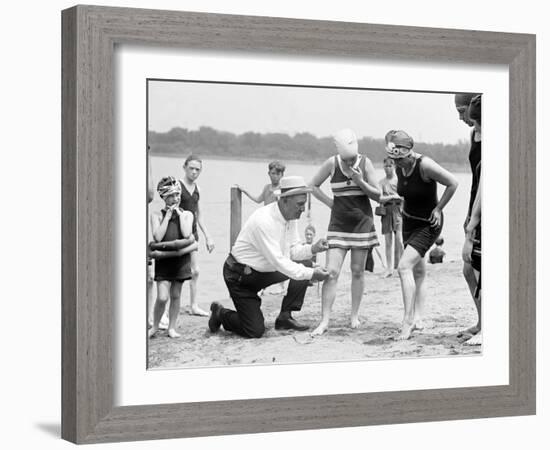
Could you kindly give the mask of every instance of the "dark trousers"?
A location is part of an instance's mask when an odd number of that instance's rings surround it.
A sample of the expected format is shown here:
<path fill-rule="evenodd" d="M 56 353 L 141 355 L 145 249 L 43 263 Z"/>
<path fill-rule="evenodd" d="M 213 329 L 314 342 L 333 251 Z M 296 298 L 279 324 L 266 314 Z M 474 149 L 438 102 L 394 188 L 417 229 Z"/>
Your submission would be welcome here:
<path fill-rule="evenodd" d="M 265 331 L 264 317 L 261 310 L 261 299 L 258 295 L 259 291 L 271 285 L 287 280 L 287 276 L 279 272 L 259 272 L 236 261 L 230 254 L 225 263 L 223 269 L 223 277 L 237 311 L 224 308 L 221 313 L 222 326 L 225 330 L 233 332 L 245 337 L 258 338 L 262 336 Z M 302 307 L 309 280 L 290 280 L 286 294 L 282 300 L 281 313 L 289 313 L 293 311 L 299 311 Z M 311 261 L 301 262 L 306 265 L 311 266 Z"/>

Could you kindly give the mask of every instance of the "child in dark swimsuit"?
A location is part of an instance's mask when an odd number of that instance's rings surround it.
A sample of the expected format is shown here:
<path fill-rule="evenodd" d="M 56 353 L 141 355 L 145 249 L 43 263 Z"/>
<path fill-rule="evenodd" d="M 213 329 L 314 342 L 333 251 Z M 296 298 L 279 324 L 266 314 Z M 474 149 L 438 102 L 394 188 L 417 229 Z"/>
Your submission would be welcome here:
<path fill-rule="evenodd" d="M 176 331 L 176 321 L 179 313 L 181 289 L 184 281 L 191 279 L 191 264 L 190 253 L 162 259 L 157 259 L 155 263 L 155 280 L 157 284 L 157 298 L 155 303 L 153 325 L 149 332 L 149 337 L 154 337 L 158 331 L 160 321 L 166 307 L 168 300 L 170 300 L 168 333 L 170 337 L 175 338 L 180 336 Z M 180 184 L 172 177 L 165 177 L 159 181 L 157 189 L 166 206 L 160 211 L 153 213 L 151 220 L 152 231 L 155 242 L 163 242 L 168 243 L 190 237 L 192 230 L 193 214 L 179 208 L 181 189 Z"/>

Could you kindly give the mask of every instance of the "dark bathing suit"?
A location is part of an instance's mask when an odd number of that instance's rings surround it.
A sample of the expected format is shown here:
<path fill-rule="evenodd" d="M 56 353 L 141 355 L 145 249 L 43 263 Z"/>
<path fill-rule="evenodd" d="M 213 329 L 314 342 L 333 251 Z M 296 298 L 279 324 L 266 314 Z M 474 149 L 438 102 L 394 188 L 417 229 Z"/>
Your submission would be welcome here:
<path fill-rule="evenodd" d="M 188 191 L 184 183 L 180 180 L 180 184 L 182 189 L 181 193 L 180 208 L 186 211 L 190 211 L 193 215 L 194 219 L 193 218 L 192 232 L 194 236 L 197 243 L 199 239 L 197 228 L 198 204 L 200 197 L 199 190 L 197 185 L 195 185 L 195 188 L 192 194 Z"/>
<path fill-rule="evenodd" d="M 155 281 L 183 281 L 191 279 L 190 253 L 180 256 L 155 260 Z M 161 242 L 167 242 L 183 238 L 180 226 L 180 219 L 177 213 L 174 212 L 170 220 L 164 237 Z M 163 220 L 167 210 L 161 210 Z"/>
<path fill-rule="evenodd" d="M 417 250 L 421 257 L 424 257 L 426 253 L 431 247 L 439 236 L 441 232 L 443 224 L 443 213 L 441 217 L 441 225 L 433 228 L 430 224 L 429 219 L 433 210 L 438 205 L 437 190 L 437 183 L 434 179 L 427 182 L 422 179 L 420 169 L 423 156 L 420 156 L 416 161 L 413 171 L 409 176 L 405 176 L 400 168 L 396 171 L 398 178 L 398 186 L 397 191 L 400 196 L 404 198 L 403 217 L 403 233 L 404 247 L 410 246 Z"/>
<path fill-rule="evenodd" d="M 481 141 L 475 141 L 475 130 L 471 136 L 471 146 L 469 156 L 469 160 L 472 173 L 472 182 L 468 212 L 468 221 L 471 215 L 471 212 L 479 186 L 481 174 Z M 478 281 L 478 285 L 476 291 L 476 296 L 478 295 L 481 288 L 481 220 L 474 232 L 473 248 L 471 255 L 472 267 L 480 273 Z"/>

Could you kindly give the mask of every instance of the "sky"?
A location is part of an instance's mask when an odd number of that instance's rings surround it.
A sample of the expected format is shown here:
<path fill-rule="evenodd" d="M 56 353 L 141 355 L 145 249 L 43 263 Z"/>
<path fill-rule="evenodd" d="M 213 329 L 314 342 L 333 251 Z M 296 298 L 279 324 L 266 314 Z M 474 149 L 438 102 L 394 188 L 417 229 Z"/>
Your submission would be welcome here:
<path fill-rule="evenodd" d="M 297 87 L 266 85 L 223 84 L 177 81 L 151 80 L 148 85 L 149 105 L 149 131 L 165 132 L 175 127 L 197 130 L 202 125 L 239 134 L 249 131 L 262 133 L 271 132 L 282 132 L 292 135 L 302 132 L 308 132 L 318 137 L 326 137 L 343 128 L 352 128 L 359 139 L 365 137 L 383 138 L 389 129 L 403 129 L 418 142 L 454 144 L 458 141 L 469 139 L 468 127 L 459 120 L 454 105 L 454 94 L 440 93 L 337 89 L 310 87 Z"/>

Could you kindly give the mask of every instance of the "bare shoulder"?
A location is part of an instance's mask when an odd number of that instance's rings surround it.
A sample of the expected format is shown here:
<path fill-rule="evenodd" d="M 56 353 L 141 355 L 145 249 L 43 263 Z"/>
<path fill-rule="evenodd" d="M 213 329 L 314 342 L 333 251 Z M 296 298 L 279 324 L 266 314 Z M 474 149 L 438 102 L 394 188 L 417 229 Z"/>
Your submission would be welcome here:
<path fill-rule="evenodd" d="M 431 171 L 439 169 L 442 166 L 440 166 L 431 158 L 427 156 L 423 155 L 422 154 L 420 159 L 419 157 L 419 161 L 420 169 L 424 171 Z"/>
<path fill-rule="evenodd" d="M 361 155 L 363 160 L 364 167 L 368 169 L 374 169 L 374 166 L 371 160 L 368 156 L 364 155 Z"/>

